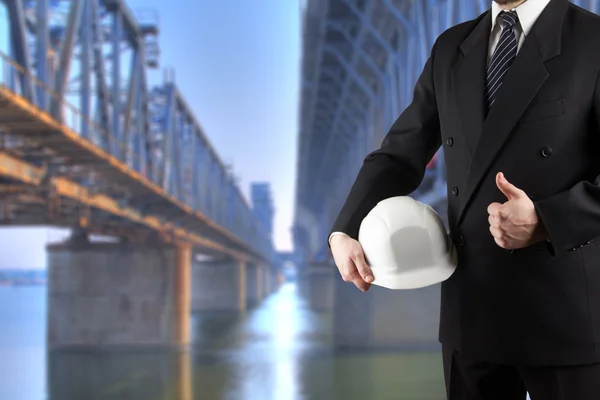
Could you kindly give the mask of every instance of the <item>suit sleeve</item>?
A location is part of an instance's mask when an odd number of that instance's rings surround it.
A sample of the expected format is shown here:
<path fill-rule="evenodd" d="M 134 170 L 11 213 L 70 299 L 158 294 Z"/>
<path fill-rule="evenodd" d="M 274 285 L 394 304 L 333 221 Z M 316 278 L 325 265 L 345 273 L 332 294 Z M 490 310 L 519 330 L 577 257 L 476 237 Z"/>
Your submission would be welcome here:
<path fill-rule="evenodd" d="M 343 232 L 356 239 L 363 219 L 379 201 L 390 197 L 408 195 L 418 188 L 424 177 L 426 165 L 432 158 L 441 145 L 441 134 L 434 86 L 433 69 L 436 44 L 432 51 L 416 84 L 412 102 L 397 119 L 384 138 L 380 148 L 367 155 L 347 198 L 330 232 Z"/>
<path fill-rule="evenodd" d="M 571 189 L 533 203 L 540 219 L 548 232 L 548 250 L 554 257 L 557 252 L 572 250 L 586 245 L 600 236 L 600 174 L 600 170 L 591 173 L 596 177 L 587 181 L 578 182 Z M 596 134 L 600 136 L 600 82 L 597 77 L 592 108 L 597 126 Z"/>

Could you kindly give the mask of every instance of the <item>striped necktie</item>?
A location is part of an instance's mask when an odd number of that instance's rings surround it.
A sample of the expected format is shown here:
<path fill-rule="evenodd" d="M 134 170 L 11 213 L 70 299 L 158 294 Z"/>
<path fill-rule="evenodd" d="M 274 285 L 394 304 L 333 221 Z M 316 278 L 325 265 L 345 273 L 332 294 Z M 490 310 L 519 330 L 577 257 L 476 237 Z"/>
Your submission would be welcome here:
<path fill-rule="evenodd" d="M 517 53 L 517 42 L 514 28 L 518 21 L 518 14 L 514 11 L 502 11 L 499 15 L 502 25 L 502 30 L 500 39 L 494 52 L 490 63 L 487 70 L 485 93 L 486 109 L 486 115 L 490 109 L 494 102 L 498 91 L 502 83 L 504 76 L 509 69 Z"/>

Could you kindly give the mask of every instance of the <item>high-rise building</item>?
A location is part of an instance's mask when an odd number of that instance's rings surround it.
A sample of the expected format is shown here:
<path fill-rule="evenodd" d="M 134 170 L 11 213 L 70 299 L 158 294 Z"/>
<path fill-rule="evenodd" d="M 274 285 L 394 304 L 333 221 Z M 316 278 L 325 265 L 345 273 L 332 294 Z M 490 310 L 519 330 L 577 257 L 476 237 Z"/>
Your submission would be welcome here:
<path fill-rule="evenodd" d="M 260 183 L 253 183 L 251 187 L 252 203 L 254 213 L 258 216 L 260 222 L 269 235 L 272 235 L 273 231 L 273 225 L 274 207 L 271 193 L 270 184 L 268 183 L 258 182 Z"/>

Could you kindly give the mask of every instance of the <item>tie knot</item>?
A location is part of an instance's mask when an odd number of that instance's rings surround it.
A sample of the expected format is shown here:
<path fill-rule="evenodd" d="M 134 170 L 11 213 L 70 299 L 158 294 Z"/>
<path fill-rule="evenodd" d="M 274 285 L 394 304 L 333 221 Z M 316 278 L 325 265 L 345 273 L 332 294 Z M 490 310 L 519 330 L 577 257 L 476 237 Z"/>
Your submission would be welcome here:
<path fill-rule="evenodd" d="M 513 28 L 516 24 L 518 21 L 518 16 L 516 12 L 514 11 L 502 11 L 499 15 L 501 19 L 503 27 L 506 28 Z"/>

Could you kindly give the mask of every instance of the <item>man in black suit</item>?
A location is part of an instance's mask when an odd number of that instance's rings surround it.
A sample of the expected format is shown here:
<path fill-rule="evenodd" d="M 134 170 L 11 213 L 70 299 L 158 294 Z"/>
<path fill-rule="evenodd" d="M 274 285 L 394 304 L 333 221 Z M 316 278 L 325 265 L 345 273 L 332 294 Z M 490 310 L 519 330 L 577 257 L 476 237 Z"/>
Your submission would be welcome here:
<path fill-rule="evenodd" d="M 392 126 L 379 149 L 368 155 L 333 227 L 329 244 L 342 277 L 366 292 L 373 279 L 357 238 L 360 222 L 379 201 L 389 197 L 410 194 L 421 184 L 426 166 L 440 146 L 444 146 L 448 188 L 448 216 L 450 233 L 458 249 L 459 264 L 453 276 L 442 284 L 440 327 L 446 385 L 449 399 L 524 399 L 527 390 L 533 400 L 561 399 L 568 400 L 600 400 L 600 155 L 600 18 L 564 0 L 495 0 L 490 10 L 474 20 L 454 26 L 439 36 L 416 84 L 413 101 Z"/>

